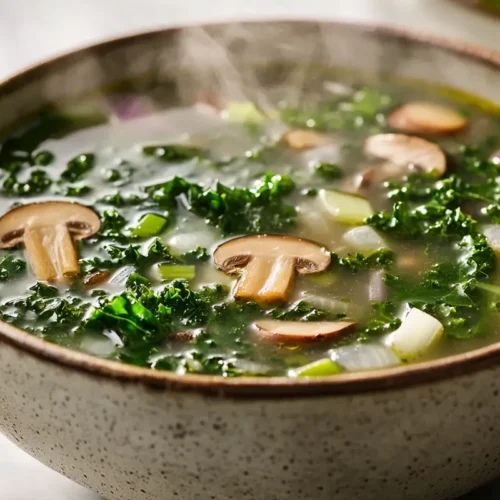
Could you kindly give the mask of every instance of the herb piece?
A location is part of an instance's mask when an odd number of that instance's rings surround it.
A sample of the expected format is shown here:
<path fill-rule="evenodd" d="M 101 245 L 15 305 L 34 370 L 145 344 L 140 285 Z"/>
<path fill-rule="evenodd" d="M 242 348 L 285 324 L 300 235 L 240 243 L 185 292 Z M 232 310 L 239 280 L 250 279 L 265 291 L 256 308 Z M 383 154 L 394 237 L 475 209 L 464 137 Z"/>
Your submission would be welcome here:
<path fill-rule="evenodd" d="M 53 153 L 49 151 L 45 150 L 42 150 L 35 154 L 34 153 L 33 160 L 32 160 L 34 165 L 41 166 L 47 166 L 53 162 L 55 157 Z"/>
<path fill-rule="evenodd" d="M 90 153 L 85 153 L 77 156 L 68 162 L 66 169 L 62 172 L 61 177 L 65 180 L 70 182 L 74 182 L 78 180 L 94 167 L 96 159 L 94 154 Z"/>
<path fill-rule="evenodd" d="M 373 270 L 390 267 L 393 264 L 395 256 L 393 252 L 387 249 L 380 249 L 366 256 L 360 253 L 352 253 L 340 258 L 336 253 L 332 253 L 332 267 L 339 266 L 344 269 L 353 273 L 363 270 Z"/>
<path fill-rule="evenodd" d="M 142 152 L 143 150 L 144 155 L 157 158 L 164 162 L 171 163 L 187 161 L 198 158 L 203 156 L 203 151 L 199 148 L 191 146 L 170 144 L 171 145 L 147 146 L 143 147 Z"/>
<path fill-rule="evenodd" d="M 325 179 L 332 180 L 342 177 L 343 173 L 342 169 L 338 165 L 331 163 L 321 162 L 314 166 L 314 170 L 315 174 Z"/>
<path fill-rule="evenodd" d="M 3 256 L 0 260 L 0 282 L 5 282 L 15 278 L 25 273 L 26 269 L 26 262 L 23 260 L 14 256 L 14 254 L 8 254 Z"/>
<path fill-rule="evenodd" d="M 15 172 L 12 172 L 3 183 L 3 192 L 9 196 L 31 196 L 42 193 L 48 190 L 52 183 L 52 181 L 45 171 L 36 169 L 30 172 L 29 179 L 25 182 L 19 182 Z"/>
<path fill-rule="evenodd" d="M 286 107 L 281 110 L 281 117 L 284 122 L 294 127 L 305 128 L 311 128 L 319 130 L 350 130 L 363 127 L 383 124 L 383 114 L 392 104 L 392 99 L 387 95 L 373 88 L 362 88 L 355 92 L 347 98 L 343 97 L 336 100 L 326 101 L 314 107 L 308 108 L 300 108 Z"/>

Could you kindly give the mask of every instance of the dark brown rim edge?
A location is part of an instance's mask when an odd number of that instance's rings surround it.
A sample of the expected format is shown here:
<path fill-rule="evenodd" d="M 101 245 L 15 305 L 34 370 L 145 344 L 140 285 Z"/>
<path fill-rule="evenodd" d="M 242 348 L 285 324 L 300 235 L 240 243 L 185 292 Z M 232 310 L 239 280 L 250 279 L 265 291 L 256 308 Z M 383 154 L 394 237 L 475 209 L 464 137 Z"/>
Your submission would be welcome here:
<path fill-rule="evenodd" d="M 254 377 L 226 378 L 219 376 L 197 375 L 179 375 L 173 372 L 151 370 L 95 357 L 52 344 L 0 320 L 0 342 L 5 342 L 43 361 L 84 372 L 91 376 L 104 377 L 146 385 L 152 388 L 199 392 L 207 394 L 241 397 L 314 396 L 332 394 L 359 393 L 395 389 L 463 375 L 493 366 L 500 362 L 500 342 L 474 351 L 417 364 L 380 370 L 300 380 L 282 377 L 276 378 L 260 378 Z M 314 23 L 352 27 L 363 31 L 426 45 L 435 46 L 482 61 L 500 69 L 500 52 L 462 42 L 414 33 L 410 31 L 372 24 L 331 21 L 323 22 L 315 19 L 293 20 L 271 20 L 248 21 L 248 24 L 288 23 L 293 24 Z M 191 26 L 187 25 L 146 32 L 142 32 L 93 44 L 41 62 L 22 71 L 0 83 L 0 92 L 5 92 L 29 80 L 38 78 L 38 74 L 70 62 L 88 52 L 98 53 L 123 44 L 135 39 L 146 39 L 165 36 Z M 207 27 L 228 24 L 224 23 L 211 23 L 202 25 Z"/>

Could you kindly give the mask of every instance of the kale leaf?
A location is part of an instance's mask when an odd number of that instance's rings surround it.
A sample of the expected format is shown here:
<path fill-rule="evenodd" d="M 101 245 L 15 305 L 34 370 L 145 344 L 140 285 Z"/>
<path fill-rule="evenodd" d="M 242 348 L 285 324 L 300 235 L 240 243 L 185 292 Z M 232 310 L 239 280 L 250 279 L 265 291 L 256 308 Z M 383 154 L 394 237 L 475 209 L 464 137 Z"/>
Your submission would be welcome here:
<path fill-rule="evenodd" d="M 331 267 L 334 268 L 338 266 L 343 269 L 355 273 L 362 270 L 375 270 L 390 267 L 394 261 L 394 253 L 388 249 L 380 249 L 367 256 L 360 253 L 352 253 L 340 258 L 336 253 L 332 253 L 332 262 Z"/>
<path fill-rule="evenodd" d="M 283 202 L 283 198 L 291 192 L 295 186 L 290 177 L 272 174 L 266 174 L 252 189 L 228 187 L 218 182 L 213 189 L 205 189 L 200 185 L 188 182 L 184 179 L 176 177 L 165 183 L 148 187 L 147 192 L 153 202 L 163 208 L 170 209 L 175 207 L 178 197 L 183 197 L 186 205 L 190 211 L 199 216 L 204 217 L 209 224 L 220 229 L 224 235 L 247 234 L 270 232 L 282 232 L 295 224 L 296 211 L 294 207 Z"/>
<path fill-rule="evenodd" d="M 284 122 L 294 127 L 307 128 L 322 130 L 350 130 L 368 126 L 379 126 L 384 124 L 384 118 L 383 114 L 393 103 L 391 97 L 384 93 L 372 88 L 362 88 L 354 92 L 350 96 L 327 100 L 311 107 L 284 107 L 281 111 L 281 117 Z"/>
<path fill-rule="evenodd" d="M 0 317 L 4 320 L 37 335 L 60 344 L 67 345 L 71 342 L 90 304 L 75 296 L 61 297 L 59 290 L 55 287 L 41 283 L 37 283 L 29 289 L 26 296 L 6 301 L 0 306 Z"/>
<path fill-rule="evenodd" d="M 21 275 L 25 273 L 26 269 L 26 262 L 23 260 L 14 256 L 14 255 L 9 253 L 3 256 L 0 260 L 0 282 L 8 281 Z"/>
<path fill-rule="evenodd" d="M 67 181 L 74 182 L 78 180 L 82 177 L 95 166 L 96 158 L 94 154 L 90 153 L 85 153 L 77 156 L 69 161 L 66 168 L 61 175 L 62 178 Z"/>

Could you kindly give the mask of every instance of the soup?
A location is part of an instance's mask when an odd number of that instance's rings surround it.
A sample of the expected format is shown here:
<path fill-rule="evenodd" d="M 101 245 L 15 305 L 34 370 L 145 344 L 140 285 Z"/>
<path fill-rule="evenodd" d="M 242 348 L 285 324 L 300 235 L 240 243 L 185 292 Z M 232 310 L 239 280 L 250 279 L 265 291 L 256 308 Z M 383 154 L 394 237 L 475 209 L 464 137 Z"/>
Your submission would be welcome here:
<path fill-rule="evenodd" d="M 368 86 L 325 81 L 324 92 L 294 108 L 282 101 L 262 109 L 252 102 L 206 103 L 161 109 L 153 94 L 116 92 L 101 96 L 89 96 L 77 104 L 49 110 L 3 141 L 0 158 L 2 188 L 0 230 L 1 319 L 53 343 L 104 358 L 158 370 L 221 375 L 310 377 L 390 367 L 467 351 L 498 340 L 500 285 L 495 284 L 496 252 L 500 252 L 499 119 L 486 104 L 471 99 L 452 99 L 453 93 L 401 85 Z"/>

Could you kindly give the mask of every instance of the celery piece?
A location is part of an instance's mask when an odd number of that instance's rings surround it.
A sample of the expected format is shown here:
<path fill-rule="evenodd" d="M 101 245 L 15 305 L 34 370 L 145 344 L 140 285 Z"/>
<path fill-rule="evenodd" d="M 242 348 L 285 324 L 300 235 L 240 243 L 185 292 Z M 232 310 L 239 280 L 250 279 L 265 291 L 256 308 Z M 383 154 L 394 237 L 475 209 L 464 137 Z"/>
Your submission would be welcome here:
<path fill-rule="evenodd" d="M 192 280 L 195 276 L 195 265 L 186 265 L 164 264 L 160 264 L 158 267 L 159 275 L 165 280 L 171 281 L 177 279 L 181 279 Z"/>
<path fill-rule="evenodd" d="M 301 367 L 288 371 L 289 376 L 294 377 L 305 377 L 326 376 L 338 374 L 342 371 L 341 367 L 335 362 L 328 358 L 325 358 L 305 365 Z"/>
<path fill-rule="evenodd" d="M 150 213 L 142 217 L 138 225 L 134 228 L 132 228 L 132 232 L 137 236 L 143 238 L 151 237 L 158 235 L 162 231 L 165 226 L 167 222 L 166 218 L 160 215 L 154 213 Z"/>

